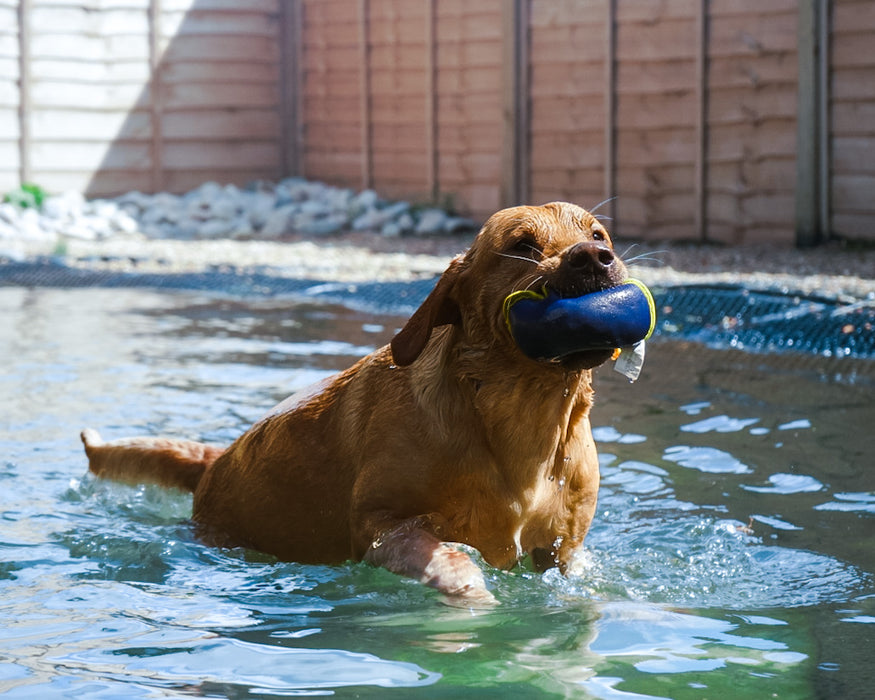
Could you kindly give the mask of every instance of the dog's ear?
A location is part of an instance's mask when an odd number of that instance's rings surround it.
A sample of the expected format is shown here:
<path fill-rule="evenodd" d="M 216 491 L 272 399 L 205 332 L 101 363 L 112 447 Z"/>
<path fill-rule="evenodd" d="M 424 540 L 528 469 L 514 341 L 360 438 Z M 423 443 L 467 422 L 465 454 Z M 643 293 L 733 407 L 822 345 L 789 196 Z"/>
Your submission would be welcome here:
<path fill-rule="evenodd" d="M 404 366 L 412 364 L 419 356 L 427 344 L 434 328 L 442 325 L 459 323 L 462 319 L 459 307 L 451 297 L 451 293 L 457 282 L 463 267 L 462 258 L 456 258 L 442 275 L 434 288 L 422 304 L 392 340 L 390 344 L 395 365 Z"/>

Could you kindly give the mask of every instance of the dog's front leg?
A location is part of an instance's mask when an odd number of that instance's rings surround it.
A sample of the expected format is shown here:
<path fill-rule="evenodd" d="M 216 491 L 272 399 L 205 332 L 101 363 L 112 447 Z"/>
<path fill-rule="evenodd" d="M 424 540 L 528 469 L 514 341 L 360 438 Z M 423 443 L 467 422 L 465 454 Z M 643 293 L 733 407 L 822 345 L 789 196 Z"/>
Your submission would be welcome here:
<path fill-rule="evenodd" d="M 397 574 L 410 577 L 437 589 L 450 598 L 453 603 L 480 605 L 491 605 L 496 601 L 486 587 L 483 572 L 466 553 L 457 548 L 454 544 L 442 541 L 426 525 L 430 518 L 413 518 L 396 524 L 380 531 L 379 535 L 373 539 L 364 556 L 365 561 L 385 568 Z"/>

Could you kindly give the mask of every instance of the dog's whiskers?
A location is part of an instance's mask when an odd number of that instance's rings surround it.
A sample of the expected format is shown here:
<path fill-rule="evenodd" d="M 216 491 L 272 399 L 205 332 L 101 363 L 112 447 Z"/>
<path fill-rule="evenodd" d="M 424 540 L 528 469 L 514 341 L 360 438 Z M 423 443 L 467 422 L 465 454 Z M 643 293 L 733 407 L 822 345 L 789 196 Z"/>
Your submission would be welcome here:
<path fill-rule="evenodd" d="M 612 196 L 602 201 L 593 207 L 589 208 L 589 213 L 593 214 L 600 208 L 605 205 L 617 199 L 617 196 Z M 601 218 L 600 216 L 595 218 Z"/>
<path fill-rule="evenodd" d="M 629 254 L 632 250 L 640 245 L 639 243 L 632 243 L 626 248 L 620 256 L 623 259 L 625 259 L 625 256 Z"/>
<path fill-rule="evenodd" d="M 532 258 L 505 253 L 497 252 L 496 254 L 502 257 L 518 260 L 534 264 L 538 264 L 538 261 Z M 533 250 L 537 250 L 534 247 Z"/>
<path fill-rule="evenodd" d="M 527 276 L 518 281 L 513 287 L 512 292 L 523 291 L 529 290 L 540 281 L 544 279 L 544 275 Z"/>
<path fill-rule="evenodd" d="M 544 279 L 544 275 L 539 275 L 533 279 L 524 289 L 527 291 L 532 289 L 536 284 Z"/>
<path fill-rule="evenodd" d="M 659 250 L 655 251 L 649 251 L 638 255 L 628 259 L 624 259 L 625 264 L 629 265 L 630 264 L 644 262 L 654 262 L 661 265 L 665 265 L 665 261 L 659 258 L 654 256 L 658 254 L 669 252 L 666 250 Z M 636 245 L 638 244 L 633 244 L 630 249 Z"/>

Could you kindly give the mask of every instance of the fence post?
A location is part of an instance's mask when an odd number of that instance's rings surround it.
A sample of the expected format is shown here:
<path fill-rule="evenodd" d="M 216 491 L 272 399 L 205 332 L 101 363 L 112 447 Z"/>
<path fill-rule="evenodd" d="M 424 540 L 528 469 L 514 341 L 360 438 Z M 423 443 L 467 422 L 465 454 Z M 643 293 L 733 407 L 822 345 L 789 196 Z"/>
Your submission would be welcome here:
<path fill-rule="evenodd" d="M 529 0 L 510 0 L 502 3 L 503 69 L 503 117 L 501 202 L 504 207 L 525 203 L 529 195 L 529 93 L 528 74 Z"/>
<path fill-rule="evenodd" d="M 831 184 L 830 177 L 831 154 L 830 141 L 830 83 L 829 79 L 830 63 L 830 8 L 832 4 L 829 0 L 818 0 L 818 42 L 819 46 L 818 61 L 818 112 L 819 132 L 818 175 L 820 204 L 819 211 L 819 222 L 822 239 L 827 239 L 830 235 L 831 224 L 830 215 Z"/>
<path fill-rule="evenodd" d="M 31 80 L 31 34 L 30 30 L 31 8 L 31 0 L 19 0 L 18 9 L 19 47 L 19 100 L 18 111 L 19 133 L 19 176 L 20 184 L 31 182 L 32 177 L 31 160 L 31 141 L 30 120 L 31 102 L 30 98 Z"/>
<path fill-rule="evenodd" d="M 149 7 L 149 22 L 150 116 L 152 138 L 150 145 L 151 175 L 151 192 L 157 192 L 165 188 L 163 166 L 163 138 L 162 127 L 163 87 L 161 77 L 161 58 L 160 54 L 161 36 L 161 0 L 150 0 Z"/>
<path fill-rule="evenodd" d="M 708 242 L 707 195 L 708 161 L 708 103 L 709 89 L 708 72 L 709 64 L 708 57 L 709 35 L 709 0 L 699 0 L 696 21 L 697 26 L 696 87 L 697 108 L 696 131 L 695 179 L 694 191 L 695 199 L 694 227 L 702 242 Z"/>
<path fill-rule="evenodd" d="M 796 153 L 797 161 L 795 203 L 795 222 L 796 244 L 801 247 L 810 246 L 823 242 L 828 228 L 828 204 L 826 200 L 828 181 L 828 159 L 826 113 L 825 103 L 827 98 L 825 79 L 827 57 L 826 50 L 825 4 L 828 0 L 800 0 L 797 30 L 798 60 L 798 96 Z"/>
<path fill-rule="evenodd" d="M 604 108 L 604 132 L 603 136 L 604 146 L 604 205 L 606 209 L 606 215 L 612 231 L 617 231 L 617 219 L 616 192 L 617 188 L 616 167 L 617 144 L 616 127 L 616 84 L 617 80 L 616 63 L 616 40 L 617 29 L 615 0 L 606 0 L 605 43 Z"/>
<path fill-rule="evenodd" d="M 371 100 L 370 73 L 369 26 L 369 0 L 359 0 L 359 48 L 360 70 L 360 88 L 361 92 L 360 107 L 362 161 L 361 168 L 361 189 L 370 189 L 372 182 L 372 148 L 370 104 Z"/>
<path fill-rule="evenodd" d="M 302 22 L 303 16 L 301 0 L 282 0 L 279 4 L 279 22 L 281 93 L 280 136 L 282 152 L 281 157 L 281 177 L 301 176 L 301 102 L 303 97 L 302 68 Z"/>
<path fill-rule="evenodd" d="M 426 41 L 425 70 L 426 74 L 425 89 L 425 111 L 427 186 L 429 195 L 433 202 L 437 203 L 440 193 L 440 186 L 438 172 L 438 144 L 436 108 L 437 104 L 437 86 L 436 65 L 437 35 L 436 0 L 428 0 L 426 7 L 425 33 Z"/>

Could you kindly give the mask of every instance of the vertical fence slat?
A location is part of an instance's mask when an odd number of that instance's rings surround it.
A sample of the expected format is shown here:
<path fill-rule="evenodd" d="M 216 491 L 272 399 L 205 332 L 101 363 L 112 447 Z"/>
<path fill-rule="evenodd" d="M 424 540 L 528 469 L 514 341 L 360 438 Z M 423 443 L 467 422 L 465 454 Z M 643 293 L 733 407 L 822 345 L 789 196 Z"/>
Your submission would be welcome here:
<path fill-rule="evenodd" d="M 819 106 L 818 51 L 824 47 L 818 47 L 819 32 L 818 25 L 818 0 L 800 0 L 798 7 L 798 107 L 797 111 L 795 220 L 796 242 L 798 246 L 810 246 L 819 243 L 823 235 L 819 223 L 820 214 L 818 177 L 819 169 L 819 151 L 818 141 L 820 133 L 818 122 Z"/>
<path fill-rule="evenodd" d="M 611 223 L 611 229 L 616 230 L 617 222 L 616 190 L 617 186 L 616 169 L 617 146 L 616 123 L 616 84 L 617 80 L 616 59 L 617 28 L 616 23 L 616 0 L 606 0 L 605 38 L 604 113 L 604 199 L 605 215 Z"/>
<path fill-rule="evenodd" d="M 501 201 L 503 206 L 511 206 L 525 202 L 529 195 L 529 172 L 530 168 L 529 145 L 529 111 L 528 50 L 530 13 L 529 0 L 512 0 L 502 4 L 503 41 L 503 117 Z"/>
<path fill-rule="evenodd" d="M 829 236 L 831 227 L 830 198 L 831 183 L 830 178 L 830 164 L 831 160 L 830 143 L 830 83 L 829 79 L 830 65 L 830 8 L 833 4 L 828 0 L 817 0 L 818 8 L 818 97 L 818 177 L 819 203 L 818 222 L 821 241 Z"/>
<path fill-rule="evenodd" d="M 440 191 L 438 176 L 438 151 L 437 118 L 436 110 L 437 100 L 436 52 L 437 42 L 436 0 L 428 0 L 426 9 L 425 28 L 426 43 L 425 48 L 425 71 L 426 75 L 425 88 L 425 120 L 426 144 L 427 190 L 432 200 L 437 202 Z"/>
<path fill-rule="evenodd" d="M 696 27 L 696 98 L 697 112 L 696 119 L 695 174 L 694 197 L 695 201 L 694 230 L 702 241 L 708 241 L 707 194 L 708 144 L 708 90 L 709 0 L 700 0 L 697 6 Z"/>
<path fill-rule="evenodd" d="M 506 207 L 518 203 L 518 187 L 516 149 L 516 113 L 517 65 L 516 57 L 517 51 L 516 9 L 517 1 L 502 3 L 502 80 L 503 93 L 502 98 L 503 115 L 502 124 L 503 131 L 501 161 L 501 206 Z"/>
<path fill-rule="evenodd" d="M 302 0 L 281 0 L 279 4 L 280 15 L 279 20 L 281 99 L 280 132 L 282 154 L 281 167 L 281 176 L 301 176 L 301 101 L 303 93 L 301 54 L 302 38 Z"/>
<path fill-rule="evenodd" d="M 369 15 L 370 5 L 369 0 L 359 0 L 359 48 L 360 70 L 360 97 L 361 149 L 362 153 L 361 174 L 361 187 L 365 189 L 370 188 L 372 183 L 372 144 L 370 104 L 371 100 L 370 71 L 369 26 Z"/>
<path fill-rule="evenodd" d="M 530 55 L 529 42 L 530 34 L 531 0 L 517 0 L 516 14 L 517 18 L 517 107 L 518 113 L 516 131 L 516 141 L 518 165 L 519 169 L 518 178 L 518 201 L 524 203 L 528 201 L 530 194 L 530 173 L 531 169 L 530 146 L 530 96 L 529 65 Z"/>
<path fill-rule="evenodd" d="M 31 164 L 31 142 L 30 119 L 31 106 L 30 91 L 32 86 L 31 69 L 31 0 L 19 0 L 18 11 L 19 39 L 19 98 L 18 111 L 19 133 L 19 177 L 20 183 L 30 182 L 32 173 Z"/>
<path fill-rule="evenodd" d="M 150 72 L 150 110 L 151 132 L 152 136 L 150 144 L 151 186 L 153 193 L 163 189 L 164 180 L 163 163 L 163 145 L 162 122 L 163 90 L 161 75 L 161 57 L 160 53 L 161 35 L 161 17 L 162 13 L 161 0 L 151 0 L 149 6 L 149 64 Z"/>

